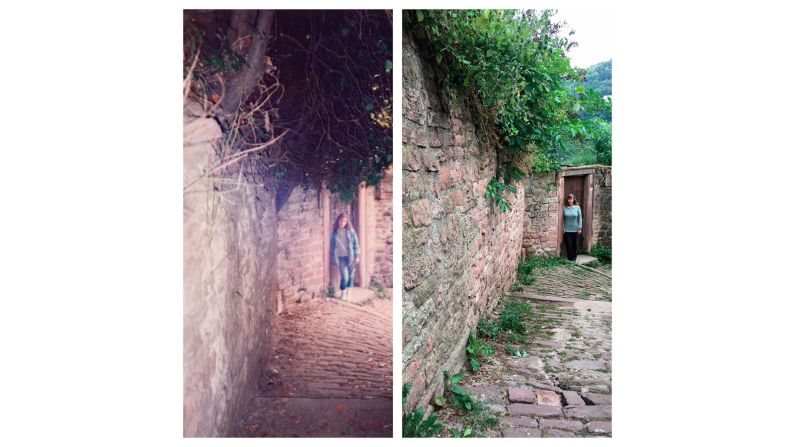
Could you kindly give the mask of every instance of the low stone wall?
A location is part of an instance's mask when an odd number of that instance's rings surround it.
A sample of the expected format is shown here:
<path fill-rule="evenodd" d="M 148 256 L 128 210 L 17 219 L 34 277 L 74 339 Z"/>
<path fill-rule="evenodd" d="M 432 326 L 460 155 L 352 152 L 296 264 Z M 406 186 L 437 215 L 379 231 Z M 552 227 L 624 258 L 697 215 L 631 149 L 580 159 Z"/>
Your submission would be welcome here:
<path fill-rule="evenodd" d="M 193 184 L 185 190 L 183 198 L 184 288 L 184 329 L 183 340 L 184 384 L 183 432 L 186 437 L 210 437 L 234 435 L 249 399 L 256 393 L 259 369 L 269 358 L 268 346 L 276 310 L 276 213 L 273 195 L 264 192 L 263 186 L 243 176 L 239 185 L 230 185 L 205 179 L 194 183 L 203 168 L 215 161 L 213 142 L 222 134 L 218 126 L 212 119 L 194 119 L 186 116 L 184 142 L 184 185 Z"/>
<path fill-rule="evenodd" d="M 560 222 L 560 203 L 558 183 L 558 176 L 554 173 L 548 173 L 540 174 L 532 173 L 526 178 L 525 209 L 522 247 L 523 255 L 558 256 L 558 234 Z"/>
<path fill-rule="evenodd" d="M 480 143 L 472 120 L 462 108 L 451 113 L 444 110 L 432 77 L 432 69 L 419 55 L 415 45 L 404 36 L 403 51 L 403 284 L 403 382 L 413 385 L 407 404 L 411 408 L 426 403 L 443 391 L 443 371 L 456 372 L 464 365 L 468 333 L 475 328 L 479 316 L 493 309 L 502 293 L 506 292 L 515 279 L 516 269 L 522 243 L 522 225 L 524 210 L 524 185 L 518 184 L 518 194 L 511 197 L 512 210 L 504 214 L 484 197 L 486 186 L 496 173 L 496 151 Z"/>

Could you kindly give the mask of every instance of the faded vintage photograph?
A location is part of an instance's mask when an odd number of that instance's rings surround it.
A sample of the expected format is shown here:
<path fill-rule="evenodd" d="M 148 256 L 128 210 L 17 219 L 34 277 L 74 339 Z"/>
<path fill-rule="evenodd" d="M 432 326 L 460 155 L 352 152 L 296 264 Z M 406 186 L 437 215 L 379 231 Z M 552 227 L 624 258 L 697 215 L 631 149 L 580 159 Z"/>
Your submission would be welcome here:
<path fill-rule="evenodd" d="M 605 11 L 529 10 L 407 10 L 402 15 L 403 219 L 402 361 L 403 437 L 612 437 L 612 63 L 609 43 L 609 16 Z"/>
<path fill-rule="evenodd" d="M 183 436 L 188 437 L 392 437 L 392 252 L 392 11 L 376 10 L 184 10 L 183 15 L 183 248 L 184 252 L 183 343 Z"/>

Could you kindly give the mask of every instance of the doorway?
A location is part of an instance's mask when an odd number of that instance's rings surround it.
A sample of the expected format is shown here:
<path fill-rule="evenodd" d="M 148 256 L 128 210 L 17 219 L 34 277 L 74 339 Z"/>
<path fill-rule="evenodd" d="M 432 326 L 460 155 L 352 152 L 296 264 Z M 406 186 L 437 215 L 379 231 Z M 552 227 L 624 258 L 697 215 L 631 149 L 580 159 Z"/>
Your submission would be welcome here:
<path fill-rule="evenodd" d="M 582 234 L 578 236 L 578 253 L 582 254 L 588 252 L 591 247 L 591 234 L 592 176 L 588 174 L 576 175 L 564 175 L 563 180 L 561 200 L 561 207 L 565 207 L 565 199 L 569 194 L 573 194 L 582 212 Z M 560 233 L 561 237 L 560 252 L 561 254 L 565 253 L 565 247 L 562 241 L 562 231 L 563 221 L 561 208 L 560 216 Z"/>

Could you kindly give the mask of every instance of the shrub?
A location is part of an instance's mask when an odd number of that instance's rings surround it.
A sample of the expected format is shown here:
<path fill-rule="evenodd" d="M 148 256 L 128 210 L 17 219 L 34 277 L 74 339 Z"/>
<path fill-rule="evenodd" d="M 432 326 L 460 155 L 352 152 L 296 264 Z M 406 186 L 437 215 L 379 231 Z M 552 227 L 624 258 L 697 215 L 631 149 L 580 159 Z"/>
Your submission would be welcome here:
<path fill-rule="evenodd" d="M 590 255 L 596 257 L 599 261 L 599 262 L 607 264 L 611 264 L 612 260 L 612 250 L 609 248 L 601 246 L 594 246 L 590 251 Z"/>

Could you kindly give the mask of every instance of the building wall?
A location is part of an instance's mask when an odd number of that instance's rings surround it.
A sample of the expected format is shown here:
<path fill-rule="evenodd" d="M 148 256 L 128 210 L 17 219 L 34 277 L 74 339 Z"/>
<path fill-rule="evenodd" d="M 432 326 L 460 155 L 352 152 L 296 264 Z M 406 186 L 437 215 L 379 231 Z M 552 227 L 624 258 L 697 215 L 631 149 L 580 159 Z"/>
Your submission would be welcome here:
<path fill-rule="evenodd" d="M 279 312 L 316 297 L 325 296 L 324 271 L 324 256 L 329 256 L 324 250 L 324 218 L 321 192 L 317 189 L 298 186 L 292 189 L 287 200 L 278 212 L 278 292 Z"/>
<path fill-rule="evenodd" d="M 532 173 L 526 178 L 525 208 L 522 249 L 524 255 L 558 256 L 558 232 L 560 223 L 560 203 L 558 181 L 558 176 L 554 173 L 548 173 L 540 174 Z"/>
<path fill-rule="evenodd" d="M 377 189 L 374 188 L 375 223 L 374 228 L 375 233 L 373 274 L 378 282 L 387 288 L 393 287 L 393 234 L 392 230 L 393 222 L 393 189 L 392 180 L 393 182 L 392 168 L 390 167 L 385 173 L 381 183 Z"/>
<path fill-rule="evenodd" d="M 612 247 L 612 171 L 610 166 L 600 166 L 596 168 L 594 175 L 594 219 L 593 224 L 594 246 L 600 245 L 607 247 Z"/>
<path fill-rule="evenodd" d="M 269 360 L 269 348 L 276 309 L 276 217 L 274 195 L 265 192 L 262 184 L 243 175 L 240 187 L 205 179 L 187 188 L 183 196 L 184 289 L 183 304 L 184 308 L 183 335 L 184 388 L 183 431 L 185 437 L 212 437 L 233 435 L 250 399 L 257 391 L 258 374 L 262 365 Z M 222 134 L 218 126 L 212 119 L 194 119 L 186 114 L 184 144 L 184 185 L 198 178 L 202 168 L 215 162 L 213 141 Z"/>
<path fill-rule="evenodd" d="M 504 214 L 483 197 L 486 187 L 496 172 L 496 151 L 480 143 L 472 120 L 463 107 L 450 112 L 444 107 L 432 78 L 432 69 L 420 56 L 414 44 L 404 36 L 403 51 L 403 303 L 403 382 L 412 384 L 408 404 L 410 408 L 426 403 L 443 390 L 443 371 L 455 372 L 463 366 L 468 333 L 475 328 L 479 316 L 494 309 L 501 294 L 506 292 L 515 279 L 516 269 L 522 243 L 522 226 L 524 211 L 524 185 L 518 184 L 518 194 L 511 197 L 512 210 Z"/>

